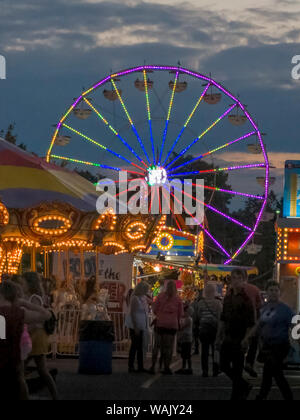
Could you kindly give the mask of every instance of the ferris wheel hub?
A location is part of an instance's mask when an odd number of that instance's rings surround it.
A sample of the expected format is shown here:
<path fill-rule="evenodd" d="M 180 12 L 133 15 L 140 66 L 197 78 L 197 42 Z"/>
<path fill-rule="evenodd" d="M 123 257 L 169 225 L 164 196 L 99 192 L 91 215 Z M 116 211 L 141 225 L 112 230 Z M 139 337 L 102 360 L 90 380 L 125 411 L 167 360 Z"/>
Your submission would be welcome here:
<path fill-rule="evenodd" d="M 156 165 L 151 165 L 147 170 L 146 182 L 147 182 L 149 186 L 157 186 L 159 187 L 164 185 L 168 182 L 168 178 L 166 169 L 160 166 Z"/>

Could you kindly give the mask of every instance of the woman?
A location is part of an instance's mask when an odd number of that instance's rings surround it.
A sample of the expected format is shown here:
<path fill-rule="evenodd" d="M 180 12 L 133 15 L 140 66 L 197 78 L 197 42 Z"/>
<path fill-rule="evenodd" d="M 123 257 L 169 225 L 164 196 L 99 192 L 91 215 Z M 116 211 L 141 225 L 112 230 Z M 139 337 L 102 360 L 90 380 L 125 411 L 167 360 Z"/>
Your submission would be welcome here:
<path fill-rule="evenodd" d="M 35 325 L 31 326 L 29 330 L 32 341 L 32 352 L 29 359 L 33 358 L 37 367 L 38 372 L 41 378 L 47 387 L 53 400 L 57 400 L 57 391 L 55 383 L 47 368 L 46 357 L 49 352 L 49 347 L 48 336 L 44 327 L 44 323 L 36 323 Z M 43 297 L 44 295 L 40 279 L 38 274 L 33 272 L 23 274 L 24 282 L 24 293 L 27 298 L 29 303 L 36 305 L 40 307 L 44 307 L 44 302 Z"/>
<path fill-rule="evenodd" d="M 174 349 L 175 337 L 180 327 L 180 321 L 183 316 L 183 304 L 181 300 L 177 295 L 177 290 L 175 281 L 171 280 L 167 283 L 166 291 L 160 294 L 153 306 L 153 311 L 157 318 L 157 330 L 160 341 L 160 346 L 164 367 L 163 373 L 168 375 L 172 374 L 170 367 L 172 361 L 173 349 Z"/>
<path fill-rule="evenodd" d="M 290 343 L 289 338 L 292 321 L 294 315 L 291 309 L 286 305 L 280 301 L 280 285 L 272 280 L 267 286 L 268 303 L 261 309 L 261 317 L 256 327 L 250 333 L 248 337 L 244 341 L 243 345 L 246 349 L 249 343 L 249 338 L 253 337 L 257 332 L 261 342 L 261 351 L 259 357 L 264 364 L 263 379 L 260 392 L 256 400 L 266 400 L 271 390 L 273 378 L 274 378 L 285 400 L 289 401 L 293 400 L 293 395 L 290 387 L 284 375 L 284 361 L 288 355 L 290 348 Z"/>
<path fill-rule="evenodd" d="M 212 350 L 213 366 L 213 376 L 217 376 L 219 372 L 219 367 L 217 363 L 215 363 L 214 354 L 215 343 L 217 334 L 222 311 L 222 305 L 220 301 L 216 299 L 215 285 L 209 284 L 205 287 L 204 294 L 204 298 L 198 302 L 196 315 L 198 323 L 199 332 L 199 336 L 201 343 L 202 350 L 201 355 L 203 377 L 206 378 L 209 376 L 209 355 L 210 349 Z"/>
<path fill-rule="evenodd" d="M 143 282 L 138 284 L 133 293 L 130 300 L 130 305 L 126 321 L 126 326 L 130 329 L 131 345 L 129 356 L 129 364 L 128 368 L 130 373 L 136 372 L 135 367 L 135 360 L 137 355 L 138 368 L 137 372 L 140 373 L 146 372 L 144 368 L 144 348 L 146 347 L 148 330 L 149 328 L 149 307 L 147 299 L 147 295 L 149 290 L 149 286 Z"/>
<path fill-rule="evenodd" d="M 8 281 L 0 284 L 0 315 L 5 321 L 6 338 L 0 340 L 0 396 L 4 400 L 18 401 L 22 399 L 29 399 L 28 392 L 25 382 L 22 370 L 21 353 L 21 340 L 25 324 L 32 324 L 38 322 L 44 322 L 51 318 L 51 313 L 42 307 L 36 306 L 17 298 L 20 294 L 17 285 Z"/>

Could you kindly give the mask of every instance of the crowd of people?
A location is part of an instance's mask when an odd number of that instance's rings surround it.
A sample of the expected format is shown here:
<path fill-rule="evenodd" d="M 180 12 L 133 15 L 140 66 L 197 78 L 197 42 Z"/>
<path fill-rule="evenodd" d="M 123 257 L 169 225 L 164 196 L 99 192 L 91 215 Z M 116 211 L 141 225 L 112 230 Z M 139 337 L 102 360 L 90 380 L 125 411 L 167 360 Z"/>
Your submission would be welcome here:
<path fill-rule="evenodd" d="M 274 378 L 285 400 L 293 400 L 293 394 L 284 374 L 284 362 L 290 350 L 290 329 L 294 315 L 291 309 L 280 301 L 280 284 L 270 281 L 267 287 L 268 303 L 262 302 L 261 291 L 248 282 L 247 273 L 241 269 L 235 269 L 232 273 L 225 298 L 220 297 L 216 292 L 214 282 L 206 282 L 204 290 L 200 290 L 194 302 L 184 302 L 177 293 L 176 278 L 167 279 L 163 291 L 153 300 L 148 283 L 142 282 L 128 294 L 126 301 L 128 308 L 126 319 L 126 325 L 130 332 L 131 344 L 128 368 L 130 373 L 143 373 L 156 374 L 159 368 L 164 375 L 193 375 L 193 355 L 201 354 L 202 375 L 206 379 L 210 374 L 216 377 L 222 372 L 228 376 L 232 382 L 232 400 L 247 400 L 252 387 L 244 378 L 244 370 L 253 378 L 258 376 L 255 368 L 257 360 L 263 364 L 263 377 L 260 392 L 257 396 L 258 400 L 267 400 Z M 41 381 L 48 388 L 50 396 L 54 401 L 58 398 L 55 380 L 47 368 L 46 357 L 49 352 L 49 337 L 55 324 L 55 317 L 51 308 L 51 300 L 43 287 L 44 282 L 38 273 L 26 273 L 21 276 L 14 276 L 4 279 L 0 285 L 0 316 L 4 318 L 6 323 L 6 340 L 0 340 L 0 390 L 2 398 L 17 400 L 29 400 L 29 394 L 26 373 L 30 363 L 34 362 Z M 96 282 L 92 279 L 86 284 L 83 302 L 95 302 Z M 174 372 L 172 363 L 175 348 L 181 354 L 182 366 Z M 146 370 L 145 357 L 151 347 L 152 353 L 151 366 Z"/>
<path fill-rule="evenodd" d="M 0 392 L 2 400 L 29 400 L 29 394 L 28 385 L 25 379 L 25 375 L 31 361 L 35 363 L 36 369 L 43 384 L 46 385 L 53 400 L 58 400 L 57 391 L 55 381 L 53 377 L 48 370 L 46 361 L 46 357 L 49 352 L 49 335 L 52 331 L 53 325 L 55 324 L 53 320 L 54 316 L 51 310 L 47 309 L 47 305 L 44 291 L 42 285 L 42 278 L 36 273 L 30 272 L 20 276 L 13 276 L 2 281 L 0 285 L 0 315 L 5 321 L 6 338 L 0 341 Z"/>
<path fill-rule="evenodd" d="M 267 400 L 274 378 L 285 400 L 293 400 L 293 394 L 284 374 L 284 362 L 290 350 L 290 331 L 294 315 L 291 309 L 280 301 L 280 288 L 278 283 L 270 281 L 267 286 L 268 303 L 262 301 L 260 289 L 249 283 L 247 273 L 241 269 L 235 269 L 232 273 L 226 296 L 223 300 L 216 294 L 215 285 L 208 282 L 194 302 L 183 302 L 178 295 L 176 285 L 176 278 L 167 280 L 164 291 L 153 302 L 149 292 L 149 286 L 145 283 L 140 283 L 126 301 L 129 305 L 126 324 L 130 330 L 131 344 L 129 359 L 129 372 L 155 374 L 158 360 L 162 374 L 172 375 L 172 360 L 177 336 L 177 347 L 182 359 L 182 367 L 174 373 L 189 375 L 193 374 L 192 361 L 193 343 L 196 356 L 201 352 L 202 376 L 208 378 L 210 366 L 212 366 L 212 375 L 217 376 L 222 372 L 228 376 L 232 382 L 232 400 L 247 400 L 253 387 L 244 378 L 244 370 L 253 378 L 258 377 L 255 367 L 256 360 L 263 363 L 263 378 L 260 391 L 256 400 Z M 152 324 L 154 338 L 151 368 L 146 371 L 144 364 L 149 338 L 149 314 L 150 310 L 154 317 Z M 134 364 L 137 356 L 137 370 Z M 211 354 L 212 364 L 209 359 Z"/>

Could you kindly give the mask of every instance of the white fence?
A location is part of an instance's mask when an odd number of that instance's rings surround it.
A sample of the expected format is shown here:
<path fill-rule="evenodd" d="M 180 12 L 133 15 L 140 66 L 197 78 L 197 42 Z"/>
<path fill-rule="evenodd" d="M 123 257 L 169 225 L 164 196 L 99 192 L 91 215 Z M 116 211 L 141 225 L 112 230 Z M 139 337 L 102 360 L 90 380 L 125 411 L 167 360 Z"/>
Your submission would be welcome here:
<path fill-rule="evenodd" d="M 51 338 L 51 351 L 53 357 L 60 356 L 78 356 L 79 352 L 79 335 L 80 323 L 82 316 L 82 311 L 78 310 L 68 310 L 59 312 L 58 317 L 57 315 L 58 320 L 56 332 Z M 115 340 L 113 344 L 113 355 L 116 357 L 123 357 L 128 356 L 130 341 L 129 332 L 125 325 L 125 313 L 109 313 L 114 326 Z"/>

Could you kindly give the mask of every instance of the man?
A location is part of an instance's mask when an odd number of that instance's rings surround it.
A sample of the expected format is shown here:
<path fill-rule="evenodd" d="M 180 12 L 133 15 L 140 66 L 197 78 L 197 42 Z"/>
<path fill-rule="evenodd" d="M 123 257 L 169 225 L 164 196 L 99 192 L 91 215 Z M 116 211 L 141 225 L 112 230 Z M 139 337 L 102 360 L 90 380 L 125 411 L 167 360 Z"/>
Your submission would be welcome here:
<path fill-rule="evenodd" d="M 260 316 L 260 312 L 263 304 L 260 291 L 256 286 L 248 283 L 248 275 L 245 269 L 244 272 L 244 289 L 247 295 L 252 303 L 255 314 L 255 323 L 259 320 Z M 246 359 L 245 371 L 253 378 L 257 378 L 258 376 L 254 368 L 255 363 L 258 349 L 258 337 L 254 336 L 251 340 Z"/>
<path fill-rule="evenodd" d="M 260 356 L 264 364 L 263 379 L 260 392 L 256 400 L 266 400 L 271 390 L 273 379 L 274 378 L 282 394 L 283 398 L 287 401 L 293 401 L 293 394 L 289 384 L 284 375 L 284 361 L 289 354 L 290 346 L 290 330 L 292 326 L 292 321 L 294 314 L 290 308 L 280 300 L 280 287 L 278 283 L 271 281 L 267 284 L 268 303 L 261 309 L 261 316 L 255 328 L 249 334 L 246 338 L 244 345 L 247 346 L 248 339 L 257 334 L 260 338 L 262 345 Z"/>
<path fill-rule="evenodd" d="M 224 300 L 223 311 L 221 317 L 221 321 L 216 342 L 217 346 L 220 350 L 221 369 L 232 381 L 232 400 L 246 400 L 252 388 L 243 378 L 243 374 L 245 358 L 244 349 L 242 345 L 246 336 L 249 334 L 255 324 L 255 313 L 250 299 L 247 295 L 244 289 L 244 275 L 243 270 L 236 269 L 232 271 L 231 280 L 231 288 Z"/>

